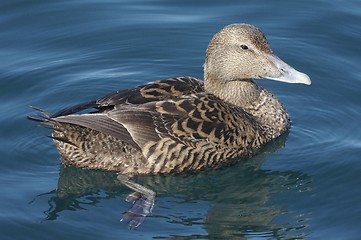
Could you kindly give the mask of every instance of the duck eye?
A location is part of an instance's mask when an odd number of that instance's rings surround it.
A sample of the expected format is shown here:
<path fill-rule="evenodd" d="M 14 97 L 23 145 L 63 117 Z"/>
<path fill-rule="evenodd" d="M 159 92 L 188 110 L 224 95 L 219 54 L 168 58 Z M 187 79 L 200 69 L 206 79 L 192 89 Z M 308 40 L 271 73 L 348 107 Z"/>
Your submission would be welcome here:
<path fill-rule="evenodd" d="M 244 50 L 248 49 L 248 46 L 244 45 L 239 46 Z"/>

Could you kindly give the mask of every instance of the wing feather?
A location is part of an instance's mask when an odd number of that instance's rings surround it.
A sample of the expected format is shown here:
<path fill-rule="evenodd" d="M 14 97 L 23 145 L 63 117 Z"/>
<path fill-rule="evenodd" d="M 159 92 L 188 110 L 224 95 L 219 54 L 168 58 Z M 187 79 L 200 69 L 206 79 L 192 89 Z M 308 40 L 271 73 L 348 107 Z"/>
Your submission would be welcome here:
<path fill-rule="evenodd" d="M 127 129 L 135 142 L 137 142 L 142 148 L 150 141 L 158 142 L 163 138 L 168 138 L 178 144 L 190 146 L 194 146 L 194 142 L 204 141 L 212 145 L 218 145 L 219 147 L 239 149 L 239 146 L 247 146 L 254 142 L 257 135 L 261 134 L 255 119 L 244 111 L 234 107 L 218 102 L 216 98 L 207 94 L 197 94 L 160 101 L 133 106 L 129 105 L 121 105 L 106 114 L 113 120 L 119 123 Z"/>
<path fill-rule="evenodd" d="M 124 141 L 128 143 L 137 148 L 139 148 L 139 145 L 135 143 L 132 137 L 127 129 L 120 123 L 111 119 L 106 114 L 101 113 L 97 114 L 91 114 L 73 115 L 63 116 L 51 119 L 55 121 L 63 123 L 68 123 L 77 125 L 88 128 L 107 134 Z"/>
<path fill-rule="evenodd" d="M 175 78 L 171 78 L 159 80 L 139 86 L 134 88 L 116 91 L 109 94 L 99 99 L 81 103 L 63 109 L 50 116 L 53 118 L 74 114 L 91 108 L 96 109 L 100 112 L 113 109 L 115 106 L 123 104 L 142 104 L 150 102 L 168 99 L 173 97 L 177 97 L 194 93 L 204 92 L 203 81 L 197 79 L 192 77 L 177 77 Z"/>
<path fill-rule="evenodd" d="M 97 104 L 100 106 L 113 106 L 126 103 L 137 104 L 141 104 L 154 101 L 158 101 L 190 94 L 204 92 L 203 81 L 197 79 L 192 77 L 178 77 L 172 78 L 164 79 L 152 82 L 139 86 L 135 88 L 118 91 L 109 94 L 104 97 L 97 100 Z"/>

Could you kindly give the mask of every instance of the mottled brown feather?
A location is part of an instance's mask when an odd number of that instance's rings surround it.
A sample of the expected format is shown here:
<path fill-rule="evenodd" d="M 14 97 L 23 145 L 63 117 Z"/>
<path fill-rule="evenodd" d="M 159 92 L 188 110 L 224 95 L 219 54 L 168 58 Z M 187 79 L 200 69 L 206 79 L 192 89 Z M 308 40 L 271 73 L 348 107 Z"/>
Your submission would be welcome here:
<path fill-rule="evenodd" d="M 235 159 L 250 157 L 266 143 L 286 132 L 290 125 L 288 113 L 278 99 L 265 89 L 257 85 L 251 78 L 269 77 L 276 80 L 281 74 L 277 66 L 281 61 L 274 55 L 261 31 L 253 26 L 245 24 L 234 24 L 226 27 L 215 35 L 207 48 L 204 69 L 205 82 L 192 77 L 179 77 L 160 80 L 129 89 L 113 92 L 97 100 L 82 103 L 63 109 L 52 115 L 38 109 L 44 116 L 40 118 L 29 117 L 29 119 L 42 122 L 53 128 L 53 138 L 64 163 L 86 168 L 116 171 L 128 175 L 156 174 L 161 173 L 177 173 L 187 171 L 197 171 L 209 167 L 216 168 L 233 163 Z M 297 82 L 311 83 L 307 75 L 300 73 L 289 67 L 288 69 L 303 79 Z M 84 114 L 76 114 L 87 109 L 91 111 Z M 248 48 L 241 48 L 245 43 Z M 275 65 L 272 61 L 279 61 Z"/>

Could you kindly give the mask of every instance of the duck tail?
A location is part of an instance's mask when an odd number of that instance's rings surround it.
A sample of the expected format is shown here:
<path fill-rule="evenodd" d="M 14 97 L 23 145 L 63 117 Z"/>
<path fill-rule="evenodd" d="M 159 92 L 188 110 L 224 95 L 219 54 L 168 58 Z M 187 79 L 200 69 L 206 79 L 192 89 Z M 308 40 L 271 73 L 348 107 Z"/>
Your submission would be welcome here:
<path fill-rule="evenodd" d="M 40 113 L 40 116 L 38 113 L 38 115 L 34 117 L 35 116 L 26 116 L 27 119 L 32 121 L 39 122 L 43 124 L 49 125 L 53 125 L 54 121 L 51 117 L 51 114 L 45 111 L 34 106 L 29 106 Z"/>

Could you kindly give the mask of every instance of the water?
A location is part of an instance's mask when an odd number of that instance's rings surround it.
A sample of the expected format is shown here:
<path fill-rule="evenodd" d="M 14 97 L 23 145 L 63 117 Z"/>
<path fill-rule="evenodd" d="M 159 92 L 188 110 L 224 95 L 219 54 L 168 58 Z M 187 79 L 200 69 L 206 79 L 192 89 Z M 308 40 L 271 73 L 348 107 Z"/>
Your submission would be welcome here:
<path fill-rule="evenodd" d="M 361 3 L 357 1 L 262 1 L 160 1 L 148 0 L 126 1 L 12 1 L 3 0 L 0 4 L 0 117 L 1 126 L 0 143 L 1 158 L 0 181 L 0 239 L 149 239 L 153 238 L 204 239 L 359 239 L 361 218 L 361 164 L 361 100 L 360 96 L 361 74 L 360 67 Z M 25 119 L 25 115 L 34 114 L 29 106 L 34 105 L 52 112 L 69 105 L 100 97 L 108 92 L 171 76 L 189 75 L 201 78 L 205 49 L 213 34 L 224 26 L 236 22 L 247 22 L 260 27 L 266 34 L 273 50 L 283 59 L 297 69 L 309 74 L 314 83 L 310 86 L 293 85 L 269 81 L 258 82 L 276 94 L 282 101 L 292 116 L 292 127 L 289 134 L 264 150 L 252 160 L 219 170 L 190 175 L 139 177 L 134 179 L 157 192 L 154 210 L 137 230 L 132 231 L 119 221 L 131 205 L 124 200 L 131 191 L 117 182 L 115 174 L 98 171 L 91 171 L 61 166 L 58 154 L 51 140 L 46 137 L 51 132 Z"/>

